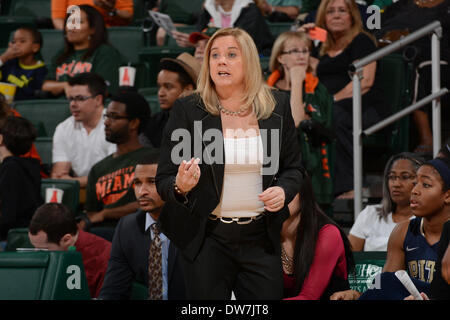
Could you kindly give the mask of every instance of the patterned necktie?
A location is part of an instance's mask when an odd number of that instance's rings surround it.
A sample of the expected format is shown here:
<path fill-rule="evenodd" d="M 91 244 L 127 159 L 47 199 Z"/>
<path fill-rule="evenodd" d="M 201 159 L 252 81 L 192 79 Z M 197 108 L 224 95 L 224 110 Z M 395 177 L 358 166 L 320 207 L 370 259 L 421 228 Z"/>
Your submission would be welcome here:
<path fill-rule="evenodd" d="M 150 245 L 149 256 L 149 282 L 148 286 L 149 290 L 149 300 L 162 300 L 162 248 L 161 244 L 160 233 L 155 222 L 150 227 L 153 233 L 154 238 Z"/>

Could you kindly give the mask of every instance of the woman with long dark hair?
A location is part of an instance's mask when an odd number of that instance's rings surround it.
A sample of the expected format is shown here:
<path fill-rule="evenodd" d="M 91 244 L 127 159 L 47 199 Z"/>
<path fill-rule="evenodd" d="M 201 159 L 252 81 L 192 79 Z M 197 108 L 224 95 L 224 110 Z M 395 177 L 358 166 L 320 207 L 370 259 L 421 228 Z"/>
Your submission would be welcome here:
<path fill-rule="evenodd" d="M 316 201 L 312 187 L 311 179 L 304 170 L 304 178 L 300 185 L 299 192 L 289 205 L 290 216 L 283 224 L 281 235 L 281 253 L 284 275 L 284 297 L 289 300 L 311 300 L 328 299 L 334 292 L 349 288 L 348 275 L 354 271 L 354 261 L 350 244 L 345 233 L 335 222 L 322 212 Z"/>
<path fill-rule="evenodd" d="M 42 89 L 46 91 L 50 91 L 53 95 L 58 96 L 62 94 L 67 86 L 67 80 L 77 74 L 87 72 L 91 72 L 101 75 L 109 84 L 108 92 L 114 93 L 118 85 L 118 69 L 122 63 L 122 57 L 118 51 L 108 43 L 107 31 L 102 17 L 96 9 L 88 5 L 80 5 L 80 19 L 78 27 L 76 21 L 70 13 L 66 16 L 64 32 L 65 46 L 62 52 L 58 53 L 53 60 L 46 80 L 43 85 Z"/>

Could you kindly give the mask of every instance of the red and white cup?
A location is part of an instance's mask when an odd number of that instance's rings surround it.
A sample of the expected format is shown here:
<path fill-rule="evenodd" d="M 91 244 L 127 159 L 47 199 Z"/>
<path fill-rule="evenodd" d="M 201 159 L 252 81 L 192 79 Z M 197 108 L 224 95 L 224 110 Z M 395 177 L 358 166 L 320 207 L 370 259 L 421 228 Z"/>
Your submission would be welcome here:
<path fill-rule="evenodd" d="M 119 68 L 119 86 L 126 86 L 133 87 L 135 82 L 136 68 L 129 66 L 123 66 Z"/>
<path fill-rule="evenodd" d="M 46 203 L 62 203 L 62 200 L 64 192 L 62 189 L 56 188 L 46 188 Z"/>

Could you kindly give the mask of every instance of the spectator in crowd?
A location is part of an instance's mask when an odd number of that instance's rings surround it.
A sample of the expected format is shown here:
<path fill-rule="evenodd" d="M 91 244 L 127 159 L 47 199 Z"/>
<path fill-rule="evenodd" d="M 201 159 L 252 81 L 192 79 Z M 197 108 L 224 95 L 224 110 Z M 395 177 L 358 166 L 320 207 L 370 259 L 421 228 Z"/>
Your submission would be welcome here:
<path fill-rule="evenodd" d="M 210 28 L 206 30 L 201 32 L 194 32 L 189 35 L 189 42 L 193 44 L 195 46 L 194 57 L 200 61 L 201 62 L 202 62 L 204 58 L 204 54 L 206 47 L 208 41 L 211 36 L 217 29 L 215 28 Z"/>
<path fill-rule="evenodd" d="M 270 60 L 269 67 L 272 73 L 266 81 L 269 85 L 289 94 L 291 109 L 301 148 L 303 166 L 306 168 L 311 177 L 314 191 L 317 201 L 324 207 L 330 205 L 334 199 L 333 188 L 330 165 L 331 138 L 333 103 L 332 97 L 324 86 L 313 73 L 318 60 L 309 56 L 312 49 L 312 42 L 306 32 L 288 31 L 281 34 L 275 41 Z"/>
<path fill-rule="evenodd" d="M 12 108 L 7 102 L 4 96 L 0 92 L 0 128 L 2 127 L 5 120 L 9 116 L 21 117 L 20 113 L 16 110 Z M 41 166 L 41 178 L 49 178 L 49 168 L 45 168 L 42 163 L 40 155 L 39 155 L 33 142 L 29 151 L 20 156 L 26 158 L 34 158 L 38 160 Z"/>
<path fill-rule="evenodd" d="M 160 148 L 163 130 L 169 118 L 171 108 L 172 108 L 174 101 L 180 97 L 186 96 L 192 93 L 196 89 L 198 76 L 201 68 L 201 63 L 191 55 L 187 53 L 181 53 L 176 59 L 170 58 L 165 58 L 161 59 L 160 64 L 161 71 L 157 75 L 158 93 L 158 98 L 161 111 L 153 115 L 144 132 L 145 136 L 149 139 L 154 147 Z"/>
<path fill-rule="evenodd" d="M 89 289 L 92 298 L 96 298 L 99 294 L 101 289 L 106 271 L 111 249 L 111 243 L 97 236 L 79 229 L 74 215 L 65 205 L 58 203 L 47 203 L 40 206 L 34 214 L 30 222 L 28 235 L 31 243 L 34 247 L 42 249 L 61 251 L 68 251 L 70 247 L 75 247 L 77 251 L 81 253 Z"/>
<path fill-rule="evenodd" d="M 197 88 L 198 93 L 178 100 L 174 104 L 169 120 L 164 130 L 156 182 L 158 193 L 166 201 L 159 219 L 162 231 L 182 252 L 182 261 L 186 284 L 187 299 L 229 299 L 233 291 L 237 299 L 281 299 L 283 292 L 280 241 L 281 224 L 289 214 L 287 205 L 294 197 L 301 179 L 300 152 L 288 100 L 285 94 L 270 90 L 263 80 L 256 46 L 248 33 L 239 28 L 225 28 L 216 32 L 208 42 Z M 184 142 L 183 160 L 179 158 L 179 146 L 171 137 L 172 132 L 177 129 L 191 137 L 192 142 Z M 266 158 L 268 148 L 277 150 L 270 160 Z M 202 155 L 202 164 L 199 159 L 190 157 Z M 201 148 L 191 149 L 191 143 Z M 204 138 L 203 143 L 199 142 L 199 135 Z"/>
<path fill-rule="evenodd" d="M 133 0 L 51 0 L 51 15 L 54 27 L 61 30 L 65 27 L 65 18 L 72 5 L 78 6 L 83 5 L 88 5 L 92 6 L 99 11 L 107 27 L 128 25 L 132 20 L 134 11 L 133 4 Z"/>
<path fill-rule="evenodd" d="M 367 205 L 363 211 L 359 214 L 348 235 L 353 251 L 386 251 L 389 237 L 394 227 L 399 223 L 411 219 L 413 214 L 410 205 L 410 200 L 411 192 L 416 182 L 416 171 L 425 161 L 415 154 L 405 152 L 393 156 L 389 159 L 385 167 L 383 178 L 383 196 L 381 204 L 377 205 Z"/>
<path fill-rule="evenodd" d="M 299 192 L 289 205 L 290 216 L 283 224 L 281 232 L 281 256 L 284 274 L 284 286 L 285 290 L 284 297 L 288 300 L 311 300 L 328 299 L 334 292 L 349 289 L 348 274 L 353 272 L 355 267 L 350 244 L 344 231 L 321 210 L 316 202 L 310 177 L 304 170 L 304 176 L 299 188 Z"/>
<path fill-rule="evenodd" d="M 104 121 L 103 116 L 105 112 L 104 105 L 104 101 L 106 94 L 106 85 L 104 79 L 93 73 L 81 73 L 68 80 L 68 86 L 66 90 L 67 98 L 70 102 L 70 109 L 73 115 L 57 125 L 53 138 L 53 146 L 52 159 L 53 163 L 51 177 L 58 179 L 74 179 L 80 181 L 80 187 L 85 188 L 87 184 L 87 176 L 92 166 L 99 161 L 116 151 L 116 145 L 105 140 Z"/>
<path fill-rule="evenodd" d="M 36 97 L 36 91 L 40 90 L 47 73 L 47 69 L 44 63 L 36 58 L 43 44 L 42 36 L 40 32 L 33 28 L 27 27 L 21 27 L 14 32 L 14 36 L 7 49 L 4 53 L 0 55 L 0 81 L 10 83 L 16 86 L 15 100 L 32 99 Z"/>
<path fill-rule="evenodd" d="M 317 76 L 333 96 L 335 102 L 333 106 L 333 121 L 335 126 L 336 146 L 334 193 L 341 198 L 354 198 L 353 183 L 353 130 L 352 109 L 353 82 L 348 73 L 348 68 L 350 64 L 368 55 L 376 50 L 375 39 L 364 30 L 358 8 L 354 0 L 323 0 L 320 5 L 315 23 L 304 24 L 299 30 L 306 31 L 317 26 L 328 31 L 326 40 L 321 46 L 319 56 L 319 63 L 317 67 Z M 383 100 L 383 95 L 377 74 L 377 62 L 372 62 L 363 68 L 361 84 L 362 100 L 362 124 L 365 128 L 379 121 L 387 115 L 386 105 Z"/>
<path fill-rule="evenodd" d="M 272 22 L 289 22 L 295 20 L 298 16 L 302 1 L 300 0 L 255 0 L 255 2 L 262 12 L 267 19 Z"/>
<path fill-rule="evenodd" d="M 149 287 L 154 286 L 149 280 L 149 254 L 150 244 L 156 236 L 150 225 L 157 223 L 164 202 L 156 192 L 155 179 L 159 153 L 155 153 L 137 163 L 133 184 L 135 195 L 140 207 L 137 212 L 121 218 L 117 226 L 112 243 L 111 257 L 109 261 L 104 283 L 99 298 L 107 300 L 121 300 L 130 299 L 132 282 L 135 281 Z M 184 281 L 179 261 L 178 251 L 174 244 L 161 232 L 159 236 L 162 243 L 162 263 L 163 289 L 162 296 L 163 300 L 185 299 L 184 286 Z"/>
<path fill-rule="evenodd" d="M 0 129 L 0 198 L 1 202 L 0 209 L 0 242 L 5 241 L 7 237 L 8 231 L 12 228 L 20 228 L 27 227 L 31 219 L 33 213 L 42 202 L 40 191 L 41 191 L 40 165 L 37 159 L 19 157 L 29 151 L 36 136 L 36 131 L 32 124 L 26 119 L 19 117 L 9 116 L 4 121 Z"/>
<path fill-rule="evenodd" d="M 440 43 L 440 60 L 441 87 L 450 87 L 450 41 L 449 37 L 450 27 L 450 0 L 406 0 L 399 1 L 388 7 L 382 16 L 381 23 L 381 28 L 373 30 L 373 32 L 377 39 L 384 38 L 390 33 L 397 31 L 407 30 L 408 33 L 412 33 L 429 24 L 435 21 L 440 21 L 442 28 Z M 414 76 L 415 78 L 414 90 L 412 104 L 429 95 L 432 90 L 431 71 L 431 42 L 429 37 L 422 37 L 404 48 L 404 54 L 412 60 L 415 70 Z M 430 104 L 417 110 L 412 113 L 412 118 L 416 129 L 412 141 L 416 144 L 414 151 L 420 153 L 425 153 L 432 157 L 432 145 L 433 137 L 430 120 L 431 108 L 431 102 Z M 441 99 L 442 106 L 450 103 L 449 95 L 444 95 Z"/>
<path fill-rule="evenodd" d="M 438 248 L 444 225 L 450 218 L 450 160 L 446 158 L 435 158 L 422 165 L 417 172 L 417 181 L 411 193 L 410 203 L 412 212 L 416 216 L 413 220 L 404 221 L 396 225 L 389 238 L 387 253 L 387 259 L 379 279 L 375 279 L 376 286 L 364 292 L 362 296 L 358 291 L 351 290 L 335 293 L 330 299 L 337 300 L 350 300 L 359 298 L 367 300 L 384 300 L 403 299 L 410 294 L 395 277 L 394 272 L 400 270 L 406 270 L 419 291 L 429 295 L 431 282 L 435 276 L 436 266 L 438 259 Z"/>
<path fill-rule="evenodd" d="M 63 94 L 68 85 L 68 79 L 79 73 L 92 72 L 98 74 L 109 83 L 108 93 L 115 93 L 118 86 L 119 73 L 118 71 L 123 59 L 119 52 L 113 47 L 107 43 L 107 31 L 100 13 L 92 7 L 87 5 L 80 5 L 80 28 L 72 28 L 67 24 L 69 15 L 66 16 L 64 33 L 65 45 L 63 52 L 58 53 L 55 57 L 46 79 L 41 90 L 49 91 L 53 96 L 58 96 Z"/>
<path fill-rule="evenodd" d="M 260 10 L 252 0 L 242 0 L 238 1 L 232 0 L 206 0 L 204 4 L 204 9 L 199 17 L 197 26 L 199 31 L 209 27 L 219 28 L 234 27 L 239 27 L 246 31 L 253 39 L 260 55 L 270 56 L 270 54 L 274 39 L 265 20 Z M 182 47 L 193 46 L 189 41 L 189 34 L 176 31 L 172 33 L 178 45 Z"/>
<path fill-rule="evenodd" d="M 132 188 L 135 166 L 138 161 L 148 156 L 152 149 L 141 145 L 138 138 L 150 116 L 150 109 L 146 100 L 136 92 L 128 91 L 122 91 L 113 97 L 104 115 L 105 136 L 107 141 L 116 145 L 116 152 L 104 158 L 94 165 L 89 172 L 86 193 L 85 210 L 87 214 L 80 223 L 80 227 L 89 227 L 93 224 L 92 232 L 99 235 L 111 241 L 114 233 L 114 228 L 121 217 L 134 212 L 139 208 Z"/>

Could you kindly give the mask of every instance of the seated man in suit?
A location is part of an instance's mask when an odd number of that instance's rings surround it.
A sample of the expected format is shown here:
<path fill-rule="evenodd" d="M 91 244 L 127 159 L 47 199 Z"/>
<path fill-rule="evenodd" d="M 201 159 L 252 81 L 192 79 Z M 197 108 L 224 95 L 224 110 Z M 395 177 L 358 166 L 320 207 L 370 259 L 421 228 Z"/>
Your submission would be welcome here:
<path fill-rule="evenodd" d="M 155 153 L 137 163 L 133 182 L 135 195 L 139 205 L 139 211 L 121 218 L 116 228 L 112 244 L 111 255 L 102 289 L 100 293 L 99 299 L 110 299 L 117 300 L 130 299 L 132 284 L 133 280 L 155 289 L 155 287 L 149 280 L 149 256 L 151 243 L 155 238 L 151 225 L 157 221 L 164 203 L 156 191 L 155 179 L 159 154 Z M 165 300 L 176 300 L 185 299 L 184 282 L 179 261 L 177 249 L 163 233 L 159 234 L 162 251 L 162 293 L 160 297 Z"/>

